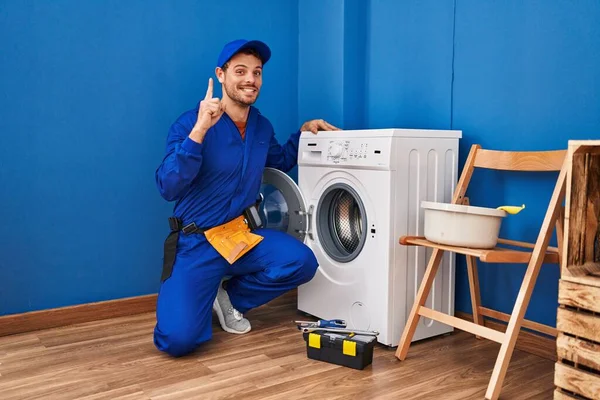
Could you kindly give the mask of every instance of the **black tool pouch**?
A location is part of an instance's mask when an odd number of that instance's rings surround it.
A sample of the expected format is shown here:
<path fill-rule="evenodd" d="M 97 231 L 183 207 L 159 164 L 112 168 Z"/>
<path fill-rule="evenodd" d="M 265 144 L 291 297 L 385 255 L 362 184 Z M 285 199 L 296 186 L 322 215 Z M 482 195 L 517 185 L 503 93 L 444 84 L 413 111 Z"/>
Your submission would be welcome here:
<path fill-rule="evenodd" d="M 184 226 L 179 218 L 175 217 L 169 217 L 170 232 L 164 243 L 164 251 L 163 266 L 161 278 L 161 282 L 163 282 L 171 276 L 173 267 L 175 260 L 177 248 L 178 240 L 180 232 L 186 234 L 203 233 L 205 229 L 199 229 L 193 222 Z"/>
<path fill-rule="evenodd" d="M 163 282 L 171 276 L 172 271 L 175 259 L 176 251 L 179 235 L 179 231 L 172 230 L 169 234 L 164 243 L 164 253 L 163 266 L 161 278 L 161 282 Z"/>

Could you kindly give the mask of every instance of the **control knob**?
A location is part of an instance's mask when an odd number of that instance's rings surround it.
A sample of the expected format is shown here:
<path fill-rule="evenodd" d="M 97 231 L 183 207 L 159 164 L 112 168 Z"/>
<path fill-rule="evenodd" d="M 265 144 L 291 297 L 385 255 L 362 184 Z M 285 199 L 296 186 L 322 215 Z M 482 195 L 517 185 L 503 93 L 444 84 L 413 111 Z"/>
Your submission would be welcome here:
<path fill-rule="evenodd" d="M 341 156 L 343 151 L 343 147 L 339 144 L 338 143 L 334 143 L 330 146 L 329 151 L 329 155 L 335 158 L 337 158 Z"/>

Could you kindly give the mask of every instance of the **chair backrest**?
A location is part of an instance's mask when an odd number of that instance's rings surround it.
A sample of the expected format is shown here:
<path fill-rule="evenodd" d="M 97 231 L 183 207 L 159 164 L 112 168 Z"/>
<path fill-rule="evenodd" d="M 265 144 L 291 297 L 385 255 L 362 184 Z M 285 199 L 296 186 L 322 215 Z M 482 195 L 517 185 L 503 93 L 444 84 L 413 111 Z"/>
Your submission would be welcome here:
<path fill-rule="evenodd" d="M 453 196 L 452 203 L 457 204 L 463 204 L 465 194 L 475 168 L 481 168 L 498 170 L 540 172 L 547 171 L 561 171 L 567 155 L 567 150 L 535 151 L 514 152 L 510 151 L 502 151 L 482 149 L 479 144 L 473 144 L 471 148 L 463 170 Z"/>
<path fill-rule="evenodd" d="M 514 152 L 508 151 L 499 151 L 477 148 L 475 156 L 474 167 L 499 170 L 522 171 L 542 172 L 543 171 L 560 171 L 567 154 L 567 150 L 537 151 Z"/>

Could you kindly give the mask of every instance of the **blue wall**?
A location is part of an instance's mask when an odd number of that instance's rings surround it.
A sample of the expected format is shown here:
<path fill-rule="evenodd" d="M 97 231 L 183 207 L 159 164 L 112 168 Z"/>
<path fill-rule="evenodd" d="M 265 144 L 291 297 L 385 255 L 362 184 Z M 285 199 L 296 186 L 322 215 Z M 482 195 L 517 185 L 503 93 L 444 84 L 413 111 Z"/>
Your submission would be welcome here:
<path fill-rule="evenodd" d="M 173 205 L 161 199 L 154 185 L 154 171 L 162 159 L 168 128 L 181 112 L 192 107 L 205 95 L 208 78 L 213 75 L 217 56 L 224 42 L 249 35 L 266 41 L 272 47 L 273 57 L 265 69 L 264 86 L 257 106 L 271 119 L 282 141 L 297 128 L 298 4 L 273 0 L 212 2 L 186 1 L 22 1 L 0 1 L 0 213 L 0 315 L 152 293 L 158 290 L 162 260 L 162 243 L 168 232 L 167 218 Z"/>
<path fill-rule="evenodd" d="M 306 119 L 323 118 L 346 129 L 392 127 L 462 129 L 460 168 L 472 143 L 498 149 L 526 150 L 566 148 L 568 139 L 600 138 L 600 1 L 582 0 L 481 2 L 476 0 L 436 1 L 356 0 L 227 2 L 220 6 L 192 1 L 82 3 L 74 1 L 0 3 L 0 37 L 4 38 L 0 60 L 0 181 L 2 185 L 0 215 L 0 314 L 4 314 L 156 292 L 166 226 L 164 222 L 172 207 L 157 196 L 152 175 L 162 155 L 167 127 L 182 111 L 194 105 L 203 94 L 221 44 L 235 37 L 248 35 L 266 40 L 274 50 L 258 106 L 270 117 L 283 140 Z M 473 203 L 490 206 L 527 203 L 527 210 L 506 220 L 502 234 L 534 242 L 548 202 L 554 176 L 518 176 L 510 174 L 477 173 L 469 195 Z M 480 265 L 483 305 L 510 312 L 525 266 Z M 543 268 L 527 318 L 554 325 L 558 272 L 556 265 Z M 456 309 L 471 312 L 464 260 L 458 257 Z"/>
<path fill-rule="evenodd" d="M 360 0 L 339 1 L 303 0 L 299 3 L 298 113 L 299 123 L 313 118 L 325 118 L 334 125 L 346 129 L 362 129 L 365 125 L 365 112 L 366 81 L 365 77 L 368 28 L 365 18 L 368 12 L 368 2 Z"/>
<path fill-rule="evenodd" d="M 449 1 L 428 0 L 424 1 L 381 1 L 371 1 L 370 15 L 367 23 L 370 27 L 368 53 L 368 100 L 366 105 L 368 126 L 372 128 L 398 127 L 407 128 L 449 129 L 451 120 L 452 61 L 453 39 L 453 3 Z"/>

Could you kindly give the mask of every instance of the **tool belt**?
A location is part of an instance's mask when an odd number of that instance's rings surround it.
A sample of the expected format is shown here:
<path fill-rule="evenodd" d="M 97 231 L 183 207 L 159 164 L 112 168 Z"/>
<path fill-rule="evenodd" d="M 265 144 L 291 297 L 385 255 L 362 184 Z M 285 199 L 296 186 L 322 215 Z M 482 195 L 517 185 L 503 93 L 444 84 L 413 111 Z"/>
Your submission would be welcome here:
<path fill-rule="evenodd" d="M 193 222 L 184 226 L 182 222 L 179 218 L 173 217 L 168 218 L 171 231 L 164 243 L 164 255 L 161 282 L 163 282 L 171 276 L 172 270 L 175 260 L 177 245 L 180 231 L 187 235 L 192 234 L 204 234 L 208 241 L 223 258 L 232 264 L 248 252 L 264 239 L 262 236 L 251 233 L 251 230 L 262 227 L 262 222 L 258 213 L 255 205 L 247 208 L 242 215 L 224 224 L 208 229 L 198 228 L 196 224 Z"/>

